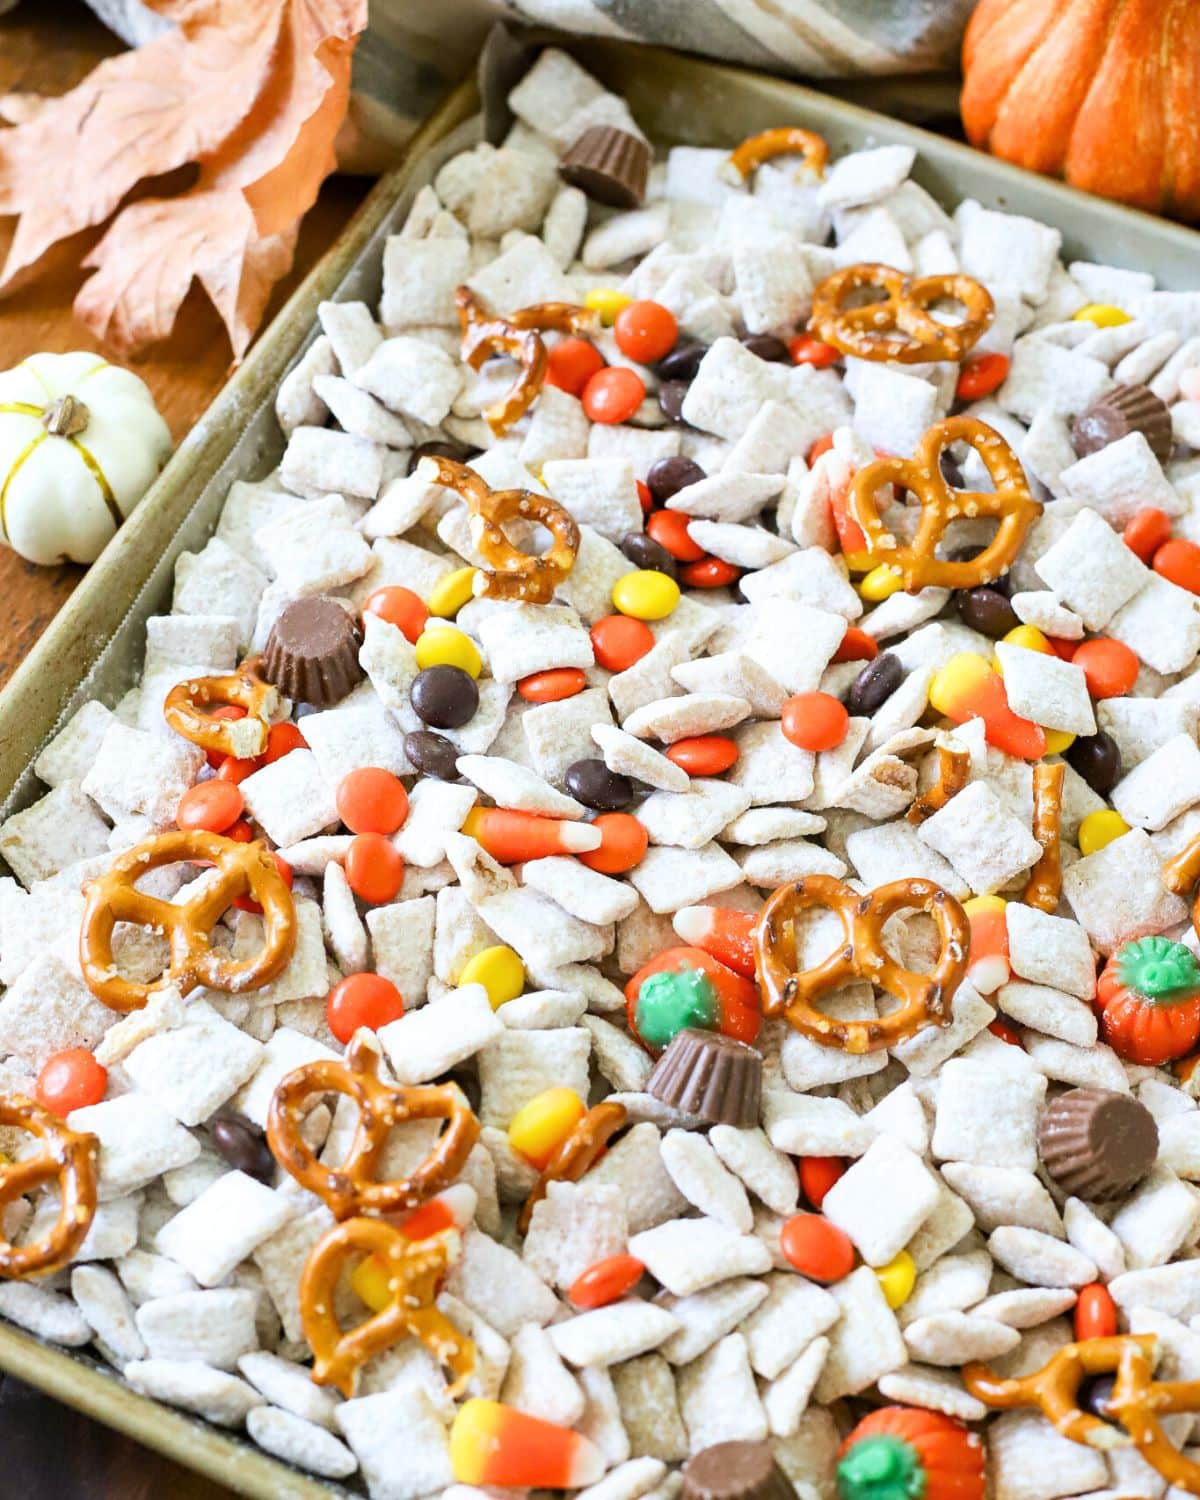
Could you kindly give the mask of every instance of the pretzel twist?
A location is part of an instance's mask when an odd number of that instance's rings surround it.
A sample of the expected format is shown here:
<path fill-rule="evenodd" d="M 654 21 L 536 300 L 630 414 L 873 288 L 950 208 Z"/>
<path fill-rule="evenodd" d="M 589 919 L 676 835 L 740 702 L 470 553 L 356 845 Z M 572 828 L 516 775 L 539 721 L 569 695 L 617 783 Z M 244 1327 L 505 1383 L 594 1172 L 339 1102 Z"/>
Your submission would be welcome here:
<path fill-rule="evenodd" d="M 597 315 L 585 307 L 559 302 L 536 304 L 500 318 L 489 315 L 474 292 L 466 286 L 459 286 L 455 293 L 462 338 L 462 358 L 476 372 L 492 355 L 507 354 L 518 362 L 520 369 L 508 393 L 483 413 L 493 433 L 501 436 L 524 415 L 543 387 L 547 370 L 548 353 L 540 331 L 584 332 L 598 327 Z"/>
<path fill-rule="evenodd" d="M 171 729 L 204 750 L 247 758 L 261 754 L 265 750 L 271 718 L 279 709 L 280 693 L 260 675 L 261 656 L 246 659 L 233 674 L 188 679 L 174 685 L 165 698 L 163 708 L 164 719 Z M 247 712 L 244 720 L 221 719 L 206 711 L 211 705 L 243 707 Z"/>
<path fill-rule="evenodd" d="M 1033 834 L 1043 852 L 1031 871 L 1022 899 L 1026 905 L 1050 914 L 1056 911 L 1061 893 L 1061 845 L 1060 840 L 1061 810 L 1065 772 L 1064 763 L 1039 762 L 1033 769 Z"/>
<path fill-rule="evenodd" d="M 1200 835 L 1197 835 L 1181 852 L 1162 865 L 1161 877 L 1165 887 L 1176 895 L 1186 897 L 1194 890 L 1200 877 Z M 1192 908 L 1193 927 L 1200 938 L 1200 892 L 1197 892 Z"/>
<path fill-rule="evenodd" d="M 245 844 L 202 830 L 170 831 L 151 838 L 121 854 L 105 873 L 88 884 L 79 945 L 81 972 L 91 992 L 111 1009 L 126 1012 L 143 1008 L 151 994 L 173 985 L 184 997 L 199 985 L 233 994 L 258 989 L 278 976 L 290 961 L 296 944 L 296 919 L 291 895 L 273 856 L 260 841 Z M 167 970 L 154 983 L 124 979 L 115 968 L 112 943 L 117 923 L 130 923 L 158 931 L 169 939 L 170 959 Z M 248 895 L 262 907 L 265 942 L 256 957 L 240 961 L 211 947 L 212 932 L 225 911 L 238 899 Z M 153 869 L 186 861 L 212 863 L 216 871 L 187 902 L 174 903 L 137 890 L 137 882 Z"/>
<path fill-rule="evenodd" d="M 592 1169 L 603 1154 L 612 1138 L 628 1122 L 628 1113 L 623 1104 L 594 1104 L 542 1169 L 523 1204 L 515 1225 L 522 1235 L 528 1230 L 534 1209 L 546 1196 L 546 1189 L 550 1182 L 576 1182 Z"/>
<path fill-rule="evenodd" d="M 345 1061 L 319 1058 L 292 1071 L 279 1084 L 271 1102 L 267 1130 L 268 1144 L 279 1163 L 299 1183 L 323 1200 L 339 1221 L 358 1215 L 376 1216 L 409 1210 L 435 1196 L 457 1178 L 479 1136 L 479 1124 L 459 1089 L 452 1084 L 408 1087 L 389 1084 L 379 1078 L 380 1057 L 365 1034 L 357 1033 L 349 1045 Z M 349 1151 L 340 1167 L 323 1166 L 301 1134 L 301 1125 L 308 1107 L 321 1095 L 332 1092 L 348 1096 L 358 1107 L 358 1120 Z M 430 1154 L 407 1178 L 376 1182 L 375 1173 L 393 1127 L 422 1118 L 449 1122 Z"/>
<path fill-rule="evenodd" d="M 1200 1381 L 1155 1381 L 1152 1376 L 1158 1353 L 1158 1339 L 1153 1334 L 1100 1337 L 1069 1344 L 1058 1350 L 1041 1369 L 1020 1379 L 1001 1379 L 980 1362 L 963 1366 L 962 1375 L 968 1391 L 994 1408 L 1037 1407 L 1063 1437 L 1101 1451 L 1131 1445 L 1169 1483 L 1194 1495 L 1200 1495 L 1200 1465 L 1186 1458 L 1169 1440 L 1159 1420 L 1160 1416 L 1200 1411 Z M 1104 1405 L 1121 1426 L 1114 1426 L 1080 1409 L 1077 1396 L 1084 1377 L 1115 1373 L 1115 1384 Z"/>
<path fill-rule="evenodd" d="M 38 1137 L 44 1149 L 40 1154 L 0 1165 L 0 1218 L 10 1204 L 41 1187 L 57 1182 L 61 1206 L 55 1224 L 39 1239 L 17 1248 L 0 1233 L 0 1277 L 18 1278 L 50 1274 L 69 1263 L 88 1234 L 96 1211 L 98 1141 L 94 1135 L 72 1131 L 64 1121 L 26 1096 L 17 1094 L 0 1096 L 0 1125 L 17 1128 Z"/>
<path fill-rule="evenodd" d="M 1176 855 L 1162 865 L 1162 880 L 1165 887 L 1173 893 L 1182 897 L 1187 896 L 1194 888 L 1200 877 L 1200 835 L 1197 835 Z"/>
<path fill-rule="evenodd" d="M 506 315 L 504 321 L 519 330 L 531 329 L 576 334 L 594 333 L 601 327 L 598 312 L 583 305 L 553 301 L 530 305 Z"/>
<path fill-rule="evenodd" d="M 919 824 L 942 808 L 959 792 L 966 786 L 970 769 L 970 756 L 967 750 L 957 745 L 937 744 L 938 777 L 934 784 L 911 804 L 906 819 L 913 824 Z"/>
<path fill-rule="evenodd" d="M 613 1135 L 627 1124 L 627 1111 L 622 1104 L 602 1102 L 585 1113 L 539 1175 L 522 1208 L 518 1221 L 518 1229 L 523 1234 L 528 1230 L 534 1206 L 545 1197 L 548 1184 L 554 1181 L 576 1182 L 587 1173 L 602 1155 Z"/>
<path fill-rule="evenodd" d="M 863 262 L 834 272 L 815 287 L 809 327 L 822 341 L 849 355 L 875 362 L 923 363 L 947 360 L 960 361 L 991 324 L 995 309 L 991 295 L 981 283 L 963 273 L 912 278 L 891 266 Z M 962 322 L 952 325 L 935 319 L 928 310 L 932 303 L 948 299 L 963 304 L 966 315 Z M 862 289 L 879 289 L 886 294 L 883 300 L 847 307 L 847 298 Z"/>
<path fill-rule="evenodd" d="M 300 1277 L 299 1300 L 302 1327 L 315 1357 L 311 1378 L 319 1385 L 335 1385 L 347 1398 L 353 1394 L 355 1373 L 362 1364 L 409 1335 L 418 1338 L 438 1362 L 452 1370 L 456 1378 L 447 1391 L 452 1398 L 461 1395 L 475 1368 L 475 1347 L 434 1304 L 440 1280 L 458 1257 L 459 1235 L 454 1229 L 414 1242 L 384 1220 L 356 1217 L 332 1226 L 312 1249 Z M 343 1330 L 334 1311 L 336 1289 L 349 1257 L 375 1255 L 385 1263 L 391 1300 L 384 1308 L 349 1331 Z"/>
<path fill-rule="evenodd" d="M 745 139 L 730 154 L 729 163 L 744 181 L 762 164 L 781 155 L 798 154 L 803 157 L 803 165 L 817 177 L 823 176 L 828 158 L 828 143 L 818 134 L 800 127 L 773 127 Z"/>
<path fill-rule="evenodd" d="M 425 480 L 453 489 L 465 499 L 471 514 L 472 537 L 487 566 L 475 591 L 487 597 L 545 604 L 550 602 L 558 585 L 566 579 L 574 564 L 580 541 L 579 527 L 563 506 L 551 498 L 526 490 L 493 491 L 477 472 L 456 461 L 439 456 L 423 457 L 418 471 Z M 552 544 L 541 556 L 529 554 L 513 544 L 503 530 L 504 524 L 519 520 L 536 522 L 551 532 Z"/>
<path fill-rule="evenodd" d="M 928 880 L 908 878 L 882 885 L 864 897 L 831 875 L 808 876 L 774 892 L 761 913 L 754 937 L 764 1015 L 782 1015 L 794 1029 L 818 1044 L 859 1054 L 892 1046 L 927 1024 L 946 1025 L 950 1021 L 952 999 L 966 972 L 969 947 L 969 922 L 960 904 L 948 892 Z M 937 925 L 941 945 L 936 965 L 928 976 L 905 969 L 885 951 L 882 939 L 884 926 L 893 915 L 908 908 L 928 913 Z M 903 1002 L 895 1011 L 874 1020 L 838 1020 L 819 1011 L 814 1002 L 855 979 L 867 980 Z M 827 908 L 839 915 L 845 943 L 814 968 L 796 973 L 796 917 L 812 908 Z"/>
<path fill-rule="evenodd" d="M 1016 556 L 1034 519 L 1043 508 L 1032 496 L 1023 469 L 1004 437 L 976 418 L 960 414 L 937 423 L 924 434 L 912 459 L 882 458 L 867 465 L 854 476 L 848 496 L 848 509 L 863 531 L 870 558 L 898 573 L 910 593 L 932 586 L 966 590 L 992 581 L 1005 572 Z M 1000 522 L 991 542 L 968 561 L 948 561 L 935 556 L 951 521 L 961 518 L 992 517 Z M 991 491 L 953 490 L 941 471 L 941 457 L 951 445 L 959 441 L 968 443 L 981 458 L 996 487 Z M 879 498 L 894 484 L 916 495 L 921 505 L 920 520 L 911 543 L 901 546 L 880 515 Z"/>

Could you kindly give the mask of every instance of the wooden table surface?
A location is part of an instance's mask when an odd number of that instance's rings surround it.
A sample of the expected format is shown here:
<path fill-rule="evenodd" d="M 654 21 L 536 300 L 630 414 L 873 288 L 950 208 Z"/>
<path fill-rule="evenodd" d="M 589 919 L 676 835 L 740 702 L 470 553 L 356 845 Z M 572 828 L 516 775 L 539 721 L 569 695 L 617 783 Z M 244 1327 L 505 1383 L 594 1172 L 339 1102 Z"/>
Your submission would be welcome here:
<path fill-rule="evenodd" d="M 0 1493 L 30 1500 L 234 1500 L 227 1491 L 54 1402 L 10 1377 L 0 1377 L 0 1443 L 5 1477 Z M 120 44 L 78 0 L 22 0 L 15 11 L 0 19 L 0 93 L 23 90 L 63 93 L 104 57 L 122 49 Z M 193 288 L 171 339 L 133 366 L 150 387 L 177 441 L 183 437 L 225 382 L 231 369 L 228 341 L 214 312 L 198 290 Z M 47 274 L 0 299 L 0 369 L 36 352 L 103 348 L 72 315 L 72 302 L 82 278 L 78 264 L 97 235 L 76 237 L 66 255 L 56 256 Z M 38 568 L 0 548 L 0 684 L 6 681 L 84 574 L 80 567 Z M 329 179 L 302 229 L 295 269 L 276 290 L 269 318 L 342 229 L 371 184 L 362 179 Z M 0 220 L 0 260 L 6 255 L 14 220 Z"/>
<path fill-rule="evenodd" d="M 0 93 L 22 90 L 62 94 L 103 58 L 122 49 L 122 44 L 77 0 L 21 0 L 15 11 L 0 19 Z M 224 383 L 231 371 L 229 344 L 217 316 L 198 287 L 193 286 L 171 338 L 131 365 L 149 386 L 177 441 L 184 436 Z M 84 276 L 78 266 L 99 233 L 72 238 L 64 253 L 50 252 L 48 272 L 0 298 L 0 369 L 40 350 L 58 352 L 84 348 L 108 352 L 72 314 L 72 302 Z M 0 685 L 4 684 L 84 574 L 78 565 L 39 568 L 0 547 Z M 318 202 L 303 224 L 294 270 L 276 289 L 268 320 L 339 233 L 371 185 L 366 179 L 335 177 L 326 182 Z M 6 254 L 15 220 L 0 219 L 0 263 Z"/>

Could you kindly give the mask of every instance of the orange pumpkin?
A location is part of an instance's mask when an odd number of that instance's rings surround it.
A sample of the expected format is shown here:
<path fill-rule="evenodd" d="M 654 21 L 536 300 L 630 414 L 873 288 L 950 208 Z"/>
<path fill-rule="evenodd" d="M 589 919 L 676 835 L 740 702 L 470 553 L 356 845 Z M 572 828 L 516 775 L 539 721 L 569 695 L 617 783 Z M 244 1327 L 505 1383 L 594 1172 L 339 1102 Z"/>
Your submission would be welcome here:
<path fill-rule="evenodd" d="M 656 1056 L 682 1027 L 689 1026 L 713 1030 L 747 1044 L 755 1042 L 761 1023 L 761 1006 L 757 985 L 697 947 L 678 946 L 665 950 L 638 970 L 625 987 L 627 1018 L 630 1030 L 645 1049 Z"/>
<path fill-rule="evenodd" d="M 1127 941 L 1109 960 L 1097 983 L 1096 1005 L 1103 1039 L 1123 1060 L 1156 1067 L 1190 1053 L 1200 1040 L 1200 966 L 1189 949 L 1160 935 Z"/>
<path fill-rule="evenodd" d="M 1076 187 L 1149 210 L 1188 219 L 1200 218 L 1200 21 L 1200 6 L 1193 0 L 981 0 L 966 31 L 963 55 L 962 118 L 969 140 L 1005 159 L 1042 173 L 1063 176 Z"/>
<path fill-rule="evenodd" d="M 888 1405 L 869 1414 L 850 1432 L 838 1452 L 837 1483 L 840 1500 L 984 1500 L 984 1451 L 981 1439 L 951 1418 L 935 1411 Z"/>

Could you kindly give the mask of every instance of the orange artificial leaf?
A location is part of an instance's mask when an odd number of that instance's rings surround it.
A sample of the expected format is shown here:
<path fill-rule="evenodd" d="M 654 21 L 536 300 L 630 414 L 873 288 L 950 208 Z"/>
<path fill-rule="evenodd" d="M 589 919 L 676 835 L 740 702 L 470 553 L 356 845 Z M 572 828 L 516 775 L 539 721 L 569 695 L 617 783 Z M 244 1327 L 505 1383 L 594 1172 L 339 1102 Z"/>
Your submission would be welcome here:
<path fill-rule="evenodd" d="M 99 267 L 77 295 L 74 311 L 98 336 L 122 351 L 134 350 L 167 337 L 194 277 L 200 280 L 226 325 L 237 357 L 243 353 L 262 314 L 274 283 L 290 269 L 295 235 L 261 238 L 252 212 L 241 193 L 228 189 L 217 191 L 196 190 L 173 199 L 140 201 L 123 210 L 84 264 Z"/>
<path fill-rule="evenodd" d="M 213 186 L 242 188 L 262 234 L 273 234 L 297 222 L 314 203 L 322 181 L 336 167 L 334 141 L 349 104 L 352 46 L 334 37 L 319 44 L 315 55 L 322 67 L 326 86 L 314 109 L 303 115 L 293 108 L 290 113 L 265 119 L 259 140 L 241 152 L 228 147 L 204 161 L 202 179 Z M 281 46 L 295 35 L 290 27 L 281 38 Z M 246 169 L 251 158 L 260 169 L 249 174 Z"/>
<path fill-rule="evenodd" d="M 40 94 L 33 92 L 13 92 L 0 95 L 0 120 L 12 125 L 20 125 L 28 122 L 50 101 Z"/>
<path fill-rule="evenodd" d="M 244 24 L 191 44 L 180 30 L 164 34 L 136 50 L 105 60 L 76 88 L 49 103 L 26 124 L 0 134 L 0 213 L 21 215 L 4 273 L 4 282 L 35 261 L 56 241 L 104 221 L 139 180 L 171 171 L 218 147 L 243 121 L 268 81 L 280 20 L 278 3 L 245 6 L 258 22 L 257 31 Z M 46 191 L 52 173 L 55 190 Z"/>
<path fill-rule="evenodd" d="M 21 215 L 0 286 L 62 239 L 108 218 L 137 183 L 192 162 L 201 168 L 197 186 L 174 199 L 139 200 L 120 211 L 85 263 L 98 268 L 76 299 L 76 312 L 97 334 L 128 353 L 167 335 L 193 280 L 199 280 L 225 323 L 239 358 L 261 319 L 274 284 L 290 268 L 298 225 L 334 164 L 333 141 L 347 110 L 353 45 L 366 23 L 366 0 L 146 0 L 178 26 L 139 49 L 105 61 L 70 94 L 43 102 L 22 124 L 0 132 L 0 213 Z M 51 173 L 56 190 L 45 192 Z"/>

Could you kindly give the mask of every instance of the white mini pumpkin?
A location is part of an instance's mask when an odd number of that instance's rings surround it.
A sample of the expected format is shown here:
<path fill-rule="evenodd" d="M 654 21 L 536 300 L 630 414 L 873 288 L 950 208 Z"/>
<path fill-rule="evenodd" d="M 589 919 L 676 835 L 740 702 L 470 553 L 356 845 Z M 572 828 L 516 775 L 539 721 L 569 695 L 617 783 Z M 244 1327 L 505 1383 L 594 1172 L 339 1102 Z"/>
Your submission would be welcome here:
<path fill-rule="evenodd" d="M 84 564 L 93 562 L 123 520 L 135 508 L 172 451 L 170 433 L 144 382 L 130 371 L 110 364 L 92 352 L 38 353 L 0 375 L 0 539 L 32 563 L 53 564 L 68 559 Z"/>

